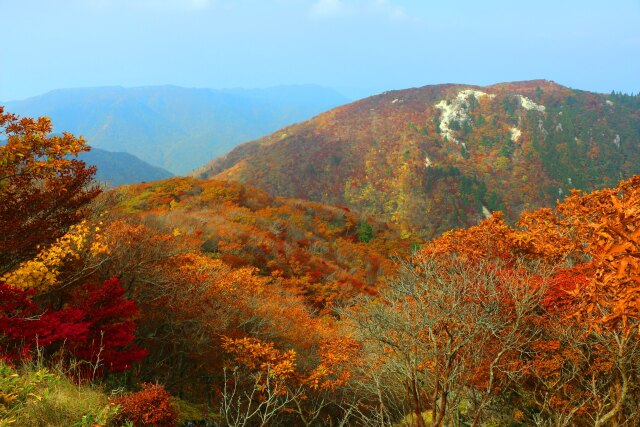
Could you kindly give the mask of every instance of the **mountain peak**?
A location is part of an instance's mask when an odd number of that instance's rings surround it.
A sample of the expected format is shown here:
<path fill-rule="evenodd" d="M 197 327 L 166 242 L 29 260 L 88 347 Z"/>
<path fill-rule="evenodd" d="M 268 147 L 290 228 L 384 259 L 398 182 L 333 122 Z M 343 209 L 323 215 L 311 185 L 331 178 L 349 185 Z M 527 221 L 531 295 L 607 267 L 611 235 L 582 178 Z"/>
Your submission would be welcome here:
<path fill-rule="evenodd" d="M 285 128 L 270 135 L 242 145 L 198 171 L 198 176 L 231 179 L 263 188 L 276 195 L 303 198 L 347 207 L 397 223 L 408 233 L 421 231 L 428 238 L 451 227 L 472 225 L 491 211 L 503 210 L 508 218 L 515 219 L 522 210 L 549 205 L 568 194 L 572 188 L 587 190 L 616 184 L 620 179 L 640 172 L 640 102 L 621 102 L 606 95 L 571 89 L 546 79 L 488 85 L 441 84 L 386 92 L 330 110 L 306 122 Z"/>

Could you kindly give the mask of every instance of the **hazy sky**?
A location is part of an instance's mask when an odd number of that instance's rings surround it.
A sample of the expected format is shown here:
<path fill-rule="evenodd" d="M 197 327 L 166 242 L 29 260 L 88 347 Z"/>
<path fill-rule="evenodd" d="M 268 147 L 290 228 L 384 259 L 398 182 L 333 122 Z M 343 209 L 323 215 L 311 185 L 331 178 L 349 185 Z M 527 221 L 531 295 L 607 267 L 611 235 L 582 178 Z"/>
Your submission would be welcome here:
<path fill-rule="evenodd" d="M 230 88 L 312 83 L 332 87 L 353 98 L 392 89 L 447 82 L 482 84 L 539 78 L 549 79 L 576 88 L 602 92 L 640 92 L 640 0 L 532 0 L 528 1 L 428 0 L 0 0 L 0 16 L 3 40 L 0 46 L 0 100 L 20 99 L 58 88 L 113 85 L 132 86 L 171 84 L 189 87 Z"/>

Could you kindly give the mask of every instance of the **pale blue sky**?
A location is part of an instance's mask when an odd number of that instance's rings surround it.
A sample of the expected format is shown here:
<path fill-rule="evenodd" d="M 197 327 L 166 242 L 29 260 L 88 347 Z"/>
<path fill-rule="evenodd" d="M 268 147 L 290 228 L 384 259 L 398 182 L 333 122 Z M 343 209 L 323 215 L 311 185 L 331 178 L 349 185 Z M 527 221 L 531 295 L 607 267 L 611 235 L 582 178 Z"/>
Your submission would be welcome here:
<path fill-rule="evenodd" d="M 539 0 L 535 1 L 409 0 L 0 0 L 0 20 L 4 37 L 0 49 L 0 100 L 20 99 L 58 88 L 113 85 L 132 86 L 171 84 L 189 87 L 230 88 L 312 83 L 332 87 L 354 98 L 387 90 L 447 82 L 480 84 L 540 78 L 549 79 L 572 87 L 601 92 L 640 92 L 640 0 Z"/>

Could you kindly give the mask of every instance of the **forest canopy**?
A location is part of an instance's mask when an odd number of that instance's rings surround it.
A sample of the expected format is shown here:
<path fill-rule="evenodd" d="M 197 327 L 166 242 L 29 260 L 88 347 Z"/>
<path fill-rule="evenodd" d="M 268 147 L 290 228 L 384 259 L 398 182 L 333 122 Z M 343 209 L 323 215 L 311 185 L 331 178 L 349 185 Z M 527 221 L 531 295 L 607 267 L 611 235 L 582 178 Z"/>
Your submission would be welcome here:
<path fill-rule="evenodd" d="M 82 138 L 67 134 L 55 136 L 47 118 L 25 119 L 6 113 L 0 108 L 0 124 L 8 140 L 0 150 L 0 340 L 2 403 L 0 416 L 21 426 L 28 412 L 50 397 L 44 380 L 28 390 L 24 367 L 37 360 L 48 373 L 61 366 L 73 382 L 120 392 L 91 415 L 108 408 L 101 425 L 134 421 L 139 425 L 173 425 L 188 413 L 225 425 L 433 425 L 627 425 L 640 422 L 637 410 L 640 356 L 640 175 L 593 193 L 575 191 L 552 208 L 526 211 L 512 224 L 498 211 L 474 226 L 449 231 L 428 242 L 418 240 L 397 226 L 342 207 L 274 196 L 256 188 L 228 181 L 179 178 L 121 187 L 102 194 L 92 180 L 95 171 L 73 157 L 88 148 Z"/>

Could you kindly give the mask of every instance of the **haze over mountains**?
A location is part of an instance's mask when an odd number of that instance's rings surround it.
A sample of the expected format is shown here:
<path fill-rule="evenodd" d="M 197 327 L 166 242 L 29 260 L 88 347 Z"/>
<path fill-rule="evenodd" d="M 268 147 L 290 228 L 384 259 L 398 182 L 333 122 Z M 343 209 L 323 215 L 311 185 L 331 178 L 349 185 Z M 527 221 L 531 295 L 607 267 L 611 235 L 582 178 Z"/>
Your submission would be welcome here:
<path fill-rule="evenodd" d="M 26 116 L 50 115 L 56 132 L 67 131 L 84 136 L 95 149 L 82 158 L 98 167 L 98 180 L 114 185 L 157 180 L 198 169 L 194 176 L 232 180 L 262 188 L 277 196 L 302 198 L 350 208 L 400 225 L 404 231 L 429 238 L 453 227 L 472 225 L 492 211 L 501 210 L 512 220 L 524 210 L 552 204 L 575 188 L 587 190 L 616 184 L 619 180 L 640 172 L 640 97 L 617 94 L 603 95 L 568 88 L 549 81 L 539 80 L 482 86 L 446 84 L 392 91 L 334 108 L 347 100 L 333 90 L 315 86 L 284 86 L 267 89 L 188 89 L 172 86 L 129 88 L 114 87 L 60 90 L 26 100 L 6 103 L 6 110 Z M 281 127 L 318 114 L 308 121 Z"/>
<path fill-rule="evenodd" d="M 51 116 L 55 133 L 64 131 L 84 136 L 91 146 L 105 150 L 130 153 L 153 165 L 162 167 L 176 174 L 184 174 L 204 164 L 207 160 L 223 154 L 242 142 L 260 137 L 284 126 L 303 120 L 348 101 L 345 97 L 331 89 L 311 85 L 283 86 L 264 89 L 230 89 L 226 90 L 192 89 L 173 86 L 156 86 L 132 88 L 114 87 L 62 89 L 24 100 L 4 103 L 6 111 L 30 117 Z"/>
<path fill-rule="evenodd" d="M 509 219 L 515 219 L 522 210 L 551 205 L 575 188 L 587 190 L 616 184 L 620 180 L 640 172 L 640 97 L 617 94 L 606 95 L 571 89 L 549 81 L 538 80 L 500 84 L 484 87 L 448 84 L 388 92 L 333 109 L 306 122 L 287 127 L 266 137 L 241 145 L 197 172 L 200 177 L 233 180 L 265 189 L 275 195 L 303 198 L 330 204 L 342 205 L 400 224 L 406 233 L 417 233 L 424 237 L 431 237 L 451 228 L 473 224 L 494 210 L 503 210 Z"/>
<path fill-rule="evenodd" d="M 162 168 L 151 165 L 128 153 L 122 152 L 113 152 L 107 151 L 97 148 L 93 148 L 88 152 L 84 152 L 79 155 L 79 159 L 91 165 L 95 165 L 97 169 L 96 176 L 96 180 L 100 183 L 110 187 L 149 181 L 155 181 L 168 178 L 174 175 Z"/>

